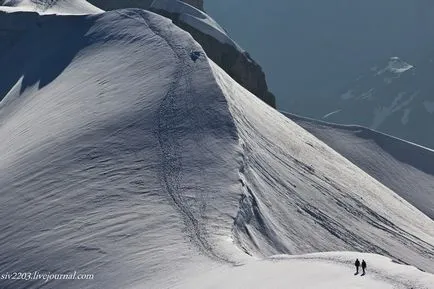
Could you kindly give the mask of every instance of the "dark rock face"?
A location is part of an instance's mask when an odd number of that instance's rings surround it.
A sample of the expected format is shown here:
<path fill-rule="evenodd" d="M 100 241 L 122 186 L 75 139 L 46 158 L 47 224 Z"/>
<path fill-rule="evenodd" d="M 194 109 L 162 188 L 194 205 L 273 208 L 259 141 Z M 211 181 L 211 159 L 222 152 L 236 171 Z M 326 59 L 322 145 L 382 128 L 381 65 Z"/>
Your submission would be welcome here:
<path fill-rule="evenodd" d="M 275 108 L 275 99 L 274 95 L 269 92 L 266 81 L 264 72 L 263 72 L 261 67 L 253 60 L 247 52 L 243 52 L 245 53 L 238 54 L 234 64 L 231 67 L 231 64 L 227 65 L 228 72 L 230 71 L 233 78 L 251 92 L 256 95 L 269 105 Z M 223 63 L 222 65 L 224 66 L 227 64 Z"/>
<path fill-rule="evenodd" d="M 213 37 L 204 33 L 182 21 L 179 18 L 179 14 L 169 13 L 165 11 L 153 9 L 151 7 L 151 11 L 172 19 L 173 23 L 191 34 L 194 39 L 201 45 L 209 57 L 236 81 L 241 85 L 266 103 L 273 107 L 276 107 L 275 101 L 275 97 L 272 93 L 268 91 L 265 75 L 260 66 L 251 58 L 247 52 L 241 52 L 232 45 L 220 42 Z"/>

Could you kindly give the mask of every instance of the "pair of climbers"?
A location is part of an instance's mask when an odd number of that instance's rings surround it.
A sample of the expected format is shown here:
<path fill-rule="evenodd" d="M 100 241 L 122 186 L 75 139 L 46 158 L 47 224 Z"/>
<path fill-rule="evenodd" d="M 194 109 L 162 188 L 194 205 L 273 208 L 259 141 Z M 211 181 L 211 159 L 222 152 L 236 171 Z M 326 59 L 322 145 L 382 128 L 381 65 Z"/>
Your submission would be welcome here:
<path fill-rule="evenodd" d="M 355 264 L 354 264 L 356 267 L 356 271 L 355 275 L 357 275 L 359 272 L 359 270 L 360 264 L 362 268 L 362 276 L 366 275 L 365 274 L 365 271 L 367 266 L 365 260 L 361 260 L 363 261 L 360 263 L 359 259 L 356 259 Z"/>

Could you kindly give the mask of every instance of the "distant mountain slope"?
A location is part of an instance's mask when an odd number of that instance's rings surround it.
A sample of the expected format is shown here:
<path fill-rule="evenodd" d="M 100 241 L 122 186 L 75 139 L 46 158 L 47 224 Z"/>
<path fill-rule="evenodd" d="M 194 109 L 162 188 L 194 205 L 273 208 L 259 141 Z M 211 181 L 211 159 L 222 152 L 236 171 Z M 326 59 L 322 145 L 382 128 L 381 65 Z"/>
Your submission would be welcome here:
<path fill-rule="evenodd" d="M 0 56 L 0 67 L 9 67 L 0 79 L 0 217 L 1 223 L 0 272 L 38 271 L 59 273 L 76 271 L 95 275 L 95 280 L 30 280 L 1 280 L 1 288 L 172 288 L 181 286 L 202 273 L 221 268 L 234 269 L 234 265 L 250 264 L 259 257 L 283 253 L 298 254 L 322 251 L 360 251 L 381 254 L 432 273 L 434 257 L 434 222 L 420 211 L 302 128 L 251 94 L 208 58 L 200 45 L 187 33 L 162 16 L 139 9 L 126 9 L 91 15 L 39 15 L 35 13 L 0 13 L 0 25 L 7 22 L 9 27 L 22 26 L 24 33 L 3 35 L 3 39 L 14 36 Z M 415 272 L 409 266 L 405 272 Z"/>
<path fill-rule="evenodd" d="M 401 196 L 423 212 L 432 219 L 434 219 L 434 168 L 432 164 L 434 163 L 434 151 L 369 129 L 357 126 L 347 126 L 328 123 L 301 117 L 292 114 L 284 113 L 291 119 L 351 161 L 356 165 Z"/>
<path fill-rule="evenodd" d="M 434 123 L 434 98 L 432 94 L 434 87 L 431 77 L 434 72 L 434 56 L 430 57 L 424 57 L 419 61 L 408 63 L 404 60 L 394 56 L 384 63 L 378 64 L 349 84 L 338 94 L 334 97 L 330 97 L 322 106 L 324 113 L 337 110 L 338 112 L 324 118 L 328 121 L 349 124 L 355 123 L 399 137 L 434 149 L 434 135 L 430 129 Z"/>

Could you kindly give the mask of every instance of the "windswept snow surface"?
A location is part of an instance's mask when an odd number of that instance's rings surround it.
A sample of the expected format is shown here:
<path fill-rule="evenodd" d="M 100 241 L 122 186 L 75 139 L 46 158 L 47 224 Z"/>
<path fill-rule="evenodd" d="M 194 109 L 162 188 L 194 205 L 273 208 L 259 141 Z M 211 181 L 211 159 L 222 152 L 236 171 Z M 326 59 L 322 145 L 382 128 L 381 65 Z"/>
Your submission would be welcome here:
<path fill-rule="evenodd" d="M 89 14 L 100 13 L 104 11 L 98 8 L 84 0 L 0 0 L 0 11 L 8 12 L 27 11 L 33 11 L 42 14 Z"/>
<path fill-rule="evenodd" d="M 220 84 L 229 102 L 229 108 L 237 126 L 240 144 L 243 148 L 243 160 L 240 171 L 244 194 L 240 202 L 240 210 L 235 221 L 236 229 L 235 233 L 240 246 L 247 252 L 259 252 L 266 255 L 278 253 L 289 253 L 293 254 L 320 251 L 350 249 L 367 250 L 400 259 L 403 250 L 412 255 L 408 250 L 410 247 L 417 248 L 422 259 L 416 258 L 425 263 L 421 268 L 432 271 L 433 257 L 433 221 L 343 157 L 281 114 L 263 104 L 234 82 L 218 67 L 212 64 L 217 80 Z M 409 221 L 408 214 L 413 215 L 415 223 Z"/>
<path fill-rule="evenodd" d="M 128 9 L 87 16 L 38 15 L 34 13 L 0 13 L 0 20 L 7 16 L 9 25 L 33 21 L 1 53 L 0 66 L 9 68 L 0 79 L 0 217 L 1 223 L 0 272 L 34 272 L 69 273 L 74 271 L 95 275 L 94 280 L 32 280 L 28 281 L 0 280 L 2 288 L 172 288 L 192 282 L 202 288 L 193 278 L 222 269 L 237 272 L 233 265 L 242 265 L 253 274 L 269 263 L 250 263 L 257 257 L 286 253 L 298 254 L 322 251 L 351 250 L 378 253 L 433 273 L 434 257 L 434 222 L 420 211 L 284 116 L 269 107 L 235 82 L 219 67 L 207 59 L 202 49 L 189 34 L 176 27 L 169 19 L 142 10 Z M 403 267 L 406 272 L 415 280 L 422 274 L 409 267 Z M 190 59 L 190 51 L 200 51 L 202 56 L 195 62 Z M 430 288 L 429 282 L 418 288 Z"/>
<path fill-rule="evenodd" d="M 432 219 L 434 219 L 434 151 L 430 149 L 359 126 L 348 126 L 328 123 L 285 113 L 290 118 L 305 129 L 323 141 L 363 170 L 412 204 Z"/>
<path fill-rule="evenodd" d="M 213 37 L 220 42 L 225 44 L 229 44 L 236 48 L 240 51 L 244 51 L 238 45 L 238 44 L 229 37 L 224 29 L 213 19 L 205 13 L 194 7 L 188 4 L 178 0 L 154 0 L 151 5 L 151 8 L 166 11 L 166 12 L 179 14 L 180 20 L 200 31 L 205 34 L 209 35 Z"/>
<path fill-rule="evenodd" d="M 434 276 L 420 271 L 414 267 L 404 266 L 384 257 L 372 254 L 364 254 L 353 252 L 330 252 L 295 256 L 280 255 L 271 257 L 265 260 L 251 262 L 243 266 L 232 268 L 219 268 L 195 278 L 188 284 L 173 288 L 186 289 L 190 288 L 213 289 L 223 288 L 240 289 L 261 289 L 265 288 L 282 289 L 292 288 L 315 289 L 334 289 L 338 288 L 353 289 L 379 289 L 414 288 L 423 289 L 434 288 Z M 361 272 L 355 276 L 355 268 L 353 264 L 356 258 L 367 261 L 367 274 L 363 276 Z"/>

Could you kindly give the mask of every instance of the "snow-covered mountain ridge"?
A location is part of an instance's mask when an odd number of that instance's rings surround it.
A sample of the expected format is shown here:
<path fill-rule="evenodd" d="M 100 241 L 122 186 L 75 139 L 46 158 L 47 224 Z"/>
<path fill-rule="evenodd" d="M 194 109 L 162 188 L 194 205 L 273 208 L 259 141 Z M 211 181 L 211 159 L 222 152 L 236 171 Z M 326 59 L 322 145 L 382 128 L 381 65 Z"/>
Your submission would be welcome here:
<path fill-rule="evenodd" d="M 373 130 L 358 126 L 351 126 L 328 123 L 299 116 L 287 113 L 283 113 L 308 131 L 323 141 L 328 145 L 386 186 L 390 188 L 395 192 L 408 201 L 432 219 L 434 219 L 434 169 L 432 165 L 434 162 L 434 150 L 417 145 Z"/>
<path fill-rule="evenodd" d="M 166 17 L 171 18 L 174 23 L 191 34 L 195 40 L 199 42 L 209 57 L 227 72 L 233 78 L 245 88 L 273 107 L 276 107 L 276 100 L 274 95 L 269 91 L 265 75 L 260 65 L 243 49 L 239 46 L 217 22 L 204 12 L 203 1 L 195 0 L 155 0 L 157 1 L 143 0 L 109 1 L 102 0 L 92 0 L 91 3 L 105 10 L 112 10 L 124 8 L 139 8 L 150 10 Z"/>
<path fill-rule="evenodd" d="M 257 96 L 272 107 L 276 106 L 275 101 L 275 97 L 268 89 L 265 75 L 260 65 L 253 60 L 248 53 L 241 48 L 235 41 L 231 39 L 225 30 L 213 19 L 203 12 L 181 1 L 175 0 L 154 0 L 149 10 L 172 19 L 173 23 L 191 34 L 195 40 L 199 42 L 207 54 L 207 56 L 222 68 L 235 80 L 248 90 Z"/>
<path fill-rule="evenodd" d="M 126 9 L 92 15 L 38 15 L 34 13 L 0 13 L 0 24 L 26 23 L 25 32 L 13 39 L 0 58 L 0 67 L 8 67 L 7 73 L 0 78 L 0 138 L 0 218 L 5 227 L 0 233 L 1 272 L 36 270 L 55 272 L 79 271 L 95 274 L 96 279 L 91 281 L 1 281 L 4 288 L 180 288 L 205 287 L 195 278 L 225 270 L 232 278 L 239 268 L 265 279 L 280 263 L 276 258 L 271 265 L 257 259 L 277 254 L 299 254 L 323 251 L 361 251 L 381 254 L 432 273 L 434 256 L 434 223 L 430 218 L 309 133 L 267 105 L 243 88 L 207 57 L 203 49 L 189 34 L 177 27 L 168 19 L 144 10 Z M 413 267 L 399 265 L 406 274 L 409 284 L 429 289 L 433 274 L 423 273 Z M 384 286 L 402 286 L 399 280 L 391 278 L 379 282 L 373 274 L 365 280 Z M 355 286 L 361 282 L 348 271 L 342 270 L 342 279 L 329 280 L 336 287 L 354 277 Z M 258 264 L 271 270 L 263 275 L 254 269 Z M 380 265 L 375 257 L 368 257 L 373 269 Z M 246 287 L 247 279 L 241 278 L 232 284 Z M 389 276 L 390 272 L 382 269 L 378 276 Z M 208 288 L 219 288 L 220 283 L 210 283 Z M 340 265 L 330 269 L 335 273 L 344 267 Z"/>
<path fill-rule="evenodd" d="M 227 33 L 220 25 L 203 11 L 203 2 L 194 0 L 187 1 L 175 0 L 159 0 L 153 1 L 145 0 L 111 1 L 89 1 L 93 4 L 97 5 L 100 9 L 83 0 L 65 1 L 67 0 L 3 0 L 3 6 L 0 6 L 0 10 L 8 12 L 19 11 L 35 11 L 41 14 L 90 14 L 99 13 L 105 10 L 114 10 L 124 8 L 140 8 L 152 11 L 159 14 L 172 19 L 175 24 L 191 34 L 202 46 L 209 57 L 221 67 L 239 83 L 251 92 L 273 107 L 275 107 L 275 96 L 269 91 L 264 73 L 260 65 L 253 60 L 248 53 L 241 48 Z"/>

